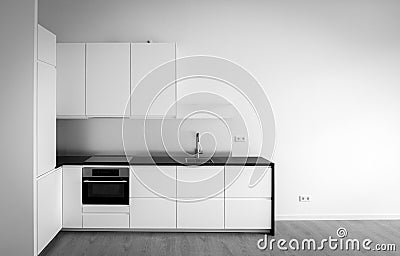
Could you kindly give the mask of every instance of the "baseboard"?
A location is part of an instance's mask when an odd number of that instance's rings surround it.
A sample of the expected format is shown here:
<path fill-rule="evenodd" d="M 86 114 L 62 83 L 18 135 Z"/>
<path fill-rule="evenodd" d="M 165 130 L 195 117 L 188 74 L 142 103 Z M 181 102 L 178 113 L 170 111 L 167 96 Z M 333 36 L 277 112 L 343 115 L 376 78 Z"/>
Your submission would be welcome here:
<path fill-rule="evenodd" d="M 276 215 L 276 221 L 285 221 L 304 220 L 400 220 L 400 214 L 395 214 L 397 215 Z"/>

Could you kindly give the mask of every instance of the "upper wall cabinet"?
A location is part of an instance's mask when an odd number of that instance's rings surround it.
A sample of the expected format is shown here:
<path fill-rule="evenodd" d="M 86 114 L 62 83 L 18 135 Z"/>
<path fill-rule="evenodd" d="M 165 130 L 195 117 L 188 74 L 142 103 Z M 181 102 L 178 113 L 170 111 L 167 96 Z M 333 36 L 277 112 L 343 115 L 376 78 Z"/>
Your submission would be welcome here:
<path fill-rule="evenodd" d="M 39 25 L 38 26 L 38 59 L 54 66 L 56 65 L 56 36 L 52 33 L 43 27 Z"/>
<path fill-rule="evenodd" d="M 87 116 L 97 116 L 116 117 L 130 114 L 129 102 L 130 88 L 130 43 L 89 43 L 86 47 L 86 112 Z M 127 111 L 124 110 L 127 105 Z"/>
<path fill-rule="evenodd" d="M 176 45 L 173 43 L 135 43 L 131 45 L 131 115 L 134 117 L 176 117 L 176 87 L 175 83 L 176 75 Z"/>
<path fill-rule="evenodd" d="M 62 118 L 80 117 L 85 116 L 85 43 L 57 43 L 57 70 L 58 68 L 57 77 L 57 117 Z"/>

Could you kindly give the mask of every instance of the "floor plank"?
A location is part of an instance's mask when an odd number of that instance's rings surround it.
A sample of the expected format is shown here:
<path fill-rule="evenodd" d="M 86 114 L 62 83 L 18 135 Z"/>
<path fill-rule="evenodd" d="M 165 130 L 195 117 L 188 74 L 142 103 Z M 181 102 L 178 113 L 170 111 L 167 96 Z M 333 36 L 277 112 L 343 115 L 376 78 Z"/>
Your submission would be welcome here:
<path fill-rule="evenodd" d="M 275 246 L 274 251 L 257 249 L 257 241 L 264 236 L 263 234 L 247 233 L 167 233 L 131 232 L 60 232 L 56 237 L 43 251 L 39 256 L 111 256 L 138 255 L 142 256 L 161 255 L 192 256 L 204 255 L 245 256 L 272 255 L 276 256 L 285 255 L 326 255 L 330 256 L 343 255 L 355 256 L 362 255 L 399 255 L 400 245 L 400 221 L 278 221 L 276 227 L 276 235 L 267 239 L 284 239 L 288 242 L 292 239 L 302 240 L 311 238 L 319 241 L 330 236 L 337 238 L 336 232 L 338 228 L 345 227 L 348 233 L 347 238 L 363 240 L 369 238 L 375 243 L 396 244 L 396 252 L 351 251 L 331 250 L 326 245 L 323 251 L 295 251 L 291 250 L 285 251 L 280 250 Z"/>

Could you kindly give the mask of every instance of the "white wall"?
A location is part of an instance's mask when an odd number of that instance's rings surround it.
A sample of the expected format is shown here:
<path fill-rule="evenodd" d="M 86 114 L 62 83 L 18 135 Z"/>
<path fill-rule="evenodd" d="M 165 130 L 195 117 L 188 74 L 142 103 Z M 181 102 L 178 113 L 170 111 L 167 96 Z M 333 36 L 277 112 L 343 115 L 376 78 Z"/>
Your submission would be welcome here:
<path fill-rule="evenodd" d="M 56 33 L 59 42 L 126 41 L 144 41 L 149 39 L 165 42 L 178 42 L 180 56 L 199 54 L 210 54 L 230 59 L 245 67 L 261 82 L 271 101 L 276 118 L 277 140 L 274 158 L 277 168 L 277 215 L 283 218 L 293 218 L 372 217 L 400 216 L 399 180 L 400 176 L 397 161 L 400 150 L 400 85 L 400 35 L 398 31 L 400 24 L 400 2 L 395 0 L 360 0 L 338 1 L 332 0 L 234 1 L 230 0 L 218 1 L 173 0 L 169 1 L 141 0 L 132 1 L 128 0 L 109 1 L 104 0 L 39 0 L 39 22 Z M 299 194 L 312 195 L 312 203 L 302 204 L 297 202 Z"/>
<path fill-rule="evenodd" d="M 0 196 L 1 213 L 0 222 L 0 255 L 18 256 L 33 255 L 34 249 L 34 146 L 34 82 L 36 51 L 35 36 L 37 20 L 37 0 L 1 0 L 0 5 L 0 33 L 1 37 L 0 50 L 0 116 L 1 120 L 0 131 L 0 157 L 1 161 Z"/>

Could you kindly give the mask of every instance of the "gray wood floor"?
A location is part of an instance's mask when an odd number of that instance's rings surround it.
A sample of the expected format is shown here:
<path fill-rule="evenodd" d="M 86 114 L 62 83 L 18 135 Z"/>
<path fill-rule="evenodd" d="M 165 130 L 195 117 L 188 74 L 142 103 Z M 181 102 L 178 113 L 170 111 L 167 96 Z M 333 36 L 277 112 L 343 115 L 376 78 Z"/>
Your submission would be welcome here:
<path fill-rule="evenodd" d="M 361 241 L 367 238 L 371 239 L 373 243 L 396 244 L 396 252 L 389 252 L 355 251 L 338 250 L 334 251 L 326 247 L 323 251 L 282 251 L 275 247 L 273 251 L 268 250 L 258 250 L 257 241 L 264 236 L 263 234 L 223 233 L 165 233 L 109 232 L 60 232 L 56 237 L 43 251 L 40 256 L 60 255 L 73 256 L 77 255 L 98 256 L 105 255 L 109 256 L 128 255 L 171 255 L 175 256 L 202 255 L 347 255 L 351 256 L 364 255 L 400 255 L 400 221 L 277 221 L 275 239 L 284 239 L 288 241 L 295 238 L 299 240 L 312 238 L 319 241 L 330 236 L 337 238 L 336 232 L 338 228 L 345 227 L 348 233 L 347 238 L 355 238 Z"/>

